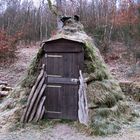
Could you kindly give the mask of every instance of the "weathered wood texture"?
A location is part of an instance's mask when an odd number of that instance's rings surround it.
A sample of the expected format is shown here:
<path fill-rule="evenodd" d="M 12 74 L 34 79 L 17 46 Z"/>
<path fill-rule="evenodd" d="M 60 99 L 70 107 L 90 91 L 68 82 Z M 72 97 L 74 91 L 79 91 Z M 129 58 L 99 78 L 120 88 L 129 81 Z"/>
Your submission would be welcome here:
<path fill-rule="evenodd" d="M 29 122 L 32 121 L 34 117 L 36 112 L 36 108 L 37 108 L 40 101 L 42 97 L 46 87 L 46 84 L 44 84 L 43 87 L 41 85 L 42 89 L 40 89 L 40 94 L 39 92 L 36 100 L 34 104 L 34 106 L 32 110 L 32 113 L 31 113 Z M 44 82 L 44 81 L 43 80 L 43 82 Z"/>
<path fill-rule="evenodd" d="M 43 107 L 46 97 L 44 96 L 41 100 L 39 106 L 38 106 L 36 114 L 35 119 L 36 122 L 40 120 L 42 115 L 44 112 L 43 111 Z"/>
<path fill-rule="evenodd" d="M 80 69 L 79 73 L 80 75 L 79 80 L 80 78 L 80 84 L 78 93 L 79 95 L 79 100 L 78 105 L 79 107 L 78 112 L 78 116 L 80 123 L 87 125 L 88 125 L 88 109 L 87 100 L 86 91 L 87 85 L 85 81 L 84 80 L 83 75 L 82 77 L 82 72 Z"/>
<path fill-rule="evenodd" d="M 54 41 L 48 42 L 44 45 L 44 49 L 46 53 L 45 57 L 46 71 L 47 74 L 46 79 L 47 87 L 45 92 L 46 96 L 45 107 L 45 117 L 49 118 L 60 119 L 64 119 L 77 120 L 78 118 L 78 97 L 79 81 L 78 83 L 79 75 L 79 69 L 83 69 L 84 56 L 82 43 L 80 43 L 63 39 L 59 39 Z"/>
<path fill-rule="evenodd" d="M 77 42 L 69 40 L 63 39 L 57 39 L 59 40 L 49 41 L 46 43 L 45 43 L 43 47 L 45 51 L 45 52 L 49 53 L 47 52 L 54 52 L 59 53 L 57 52 L 61 53 L 59 52 L 68 53 L 66 52 L 71 53 L 82 52 L 83 50 L 83 48 L 84 44 L 82 43 Z"/>
<path fill-rule="evenodd" d="M 43 94 L 44 93 L 46 86 L 45 82 L 44 84 L 45 79 L 44 72 L 45 65 L 43 63 L 42 69 L 37 79 L 35 84 L 32 89 L 28 98 L 27 105 L 21 118 L 21 122 L 25 123 L 28 122 L 32 121 L 32 120 L 37 121 L 42 118 L 38 115 L 40 111 L 41 116 L 43 116 L 42 113 L 43 115 L 42 107 L 43 109 L 44 101 L 42 103 L 42 100 L 45 100 L 46 96 L 45 98 Z M 39 109 L 41 110 L 38 110 Z"/>

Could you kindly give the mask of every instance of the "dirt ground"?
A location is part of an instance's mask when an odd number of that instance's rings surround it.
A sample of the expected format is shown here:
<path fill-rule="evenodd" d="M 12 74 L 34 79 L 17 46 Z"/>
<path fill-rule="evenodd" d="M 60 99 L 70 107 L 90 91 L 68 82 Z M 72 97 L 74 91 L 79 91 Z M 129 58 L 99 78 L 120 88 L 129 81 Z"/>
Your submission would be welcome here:
<path fill-rule="evenodd" d="M 126 131 L 128 132 L 122 132 L 116 135 L 106 137 L 102 137 L 88 136 L 84 134 L 80 133 L 74 128 L 73 127 L 66 124 L 57 124 L 56 126 L 52 127 L 48 127 L 41 129 L 43 128 L 38 128 L 38 126 L 32 126 L 22 129 L 13 132 L 0 134 L 0 140 L 140 140 L 140 130 L 132 130 L 130 129 Z"/>
<path fill-rule="evenodd" d="M 134 52 L 131 51 L 130 55 L 127 50 L 127 48 L 123 43 L 117 42 L 112 42 L 111 46 L 110 47 L 110 51 L 106 54 L 105 59 L 107 64 L 108 64 L 110 71 L 115 78 L 120 81 L 135 81 L 140 82 L 140 60 L 138 60 L 137 63 L 135 57 Z"/>
<path fill-rule="evenodd" d="M 135 122 L 129 127 L 127 126 L 117 134 L 110 136 L 105 137 L 101 137 L 89 136 L 80 132 L 75 128 L 71 125 L 62 123 L 57 123 L 56 125 L 50 126 L 46 126 L 33 125 L 29 125 L 24 128 L 19 129 L 15 130 L 13 128 L 12 132 L 7 132 L 2 131 L 2 128 L 0 128 L 0 140 L 140 140 L 140 119 L 139 119 Z M 8 67 L 0 67 L 0 80 L 7 81 L 8 84 L 13 87 L 17 84 L 24 75 L 31 61 L 31 60 L 35 55 L 38 49 L 38 47 L 34 46 L 33 47 L 25 48 L 20 48 L 17 53 L 17 60 L 13 64 Z M 116 78 L 123 77 L 121 76 L 125 74 L 125 72 L 121 72 L 118 67 L 117 61 L 115 59 L 115 63 L 111 62 L 108 63 L 112 72 L 115 76 Z M 137 108 L 139 108 L 140 110 L 140 105 L 138 104 Z"/>
<path fill-rule="evenodd" d="M 26 72 L 27 69 L 32 59 L 35 55 L 36 54 L 39 47 L 35 46 L 31 46 L 33 47 L 27 47 L 19 48 L 16 53 L 17 53 L 17 58 L 16 58 L 14 63 L 10 65 L 2 66 L 0 68 L 0 79 L 1 81 L 5 81 L 7 82 L 9 86 L 13 87 L 17 84 L 19 83 L 19 82 Z"/>

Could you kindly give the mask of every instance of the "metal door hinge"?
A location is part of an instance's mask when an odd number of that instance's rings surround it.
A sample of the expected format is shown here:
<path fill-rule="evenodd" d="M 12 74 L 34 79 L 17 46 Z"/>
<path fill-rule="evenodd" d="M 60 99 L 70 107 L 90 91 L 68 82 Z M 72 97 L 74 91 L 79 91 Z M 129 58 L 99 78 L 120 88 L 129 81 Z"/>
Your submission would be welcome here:
<path fill-rule="evenodd" d="M 74 78 L 73 79 L 72 77 L 71 82 L 73 82 L 77 83 L 78 81 L 78 79 Z"/>

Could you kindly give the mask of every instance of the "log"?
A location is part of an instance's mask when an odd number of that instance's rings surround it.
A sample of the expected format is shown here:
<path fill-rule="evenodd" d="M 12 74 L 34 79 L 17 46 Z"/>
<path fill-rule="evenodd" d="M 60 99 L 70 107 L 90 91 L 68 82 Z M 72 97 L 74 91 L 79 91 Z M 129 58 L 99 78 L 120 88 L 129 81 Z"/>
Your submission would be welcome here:
<path fill-rule="evenodd" d="M 22 124 L 25 120 L 26 114 L 31 102 L 31 100 L 38 85 L 38 84 L 43 76 L 44 72 L 45 63 L 44 65 L 43 63 L 42 68 L 42 69 L 36 81 L 34 86 L 33 86 L 28 98 L 27 105 L 27 107 L 25 109 L 21 118 L 21 119 Z"/>
<path fill-rule="evenodd" d="M 31 98 L 32 98 L 35 91 L 38 85 L 38 84 L 43 76 L 44 72 L 45 63 L 44 65 L 43 63 L 42 68 L 42 69 L 36 81 L 34 86 L 33 87 L 31 91 L 28 99 L 29 103 L 30 103 Z M 28 105 L 28 104 L 27 103 L 27 105 Z"/>
<path fill-rule="evenodd" d="M 36 100 L 38 95 L 40 92 L 42 85 L 44 84 L 45 78 L 43 77 L 38 86 L 34 94 L 33 95 L 32 99 L 30 100 L 30 104 L 27 110 L 27 112 L 25 118 L 25 122 L 28 122 L 28 118 L 30 114 Z"/>
<path fill-rule="evenodd" d="M 83 124 L 88 125 L 88 107 L 87 103 L 86 90 L 87 85 L 86 84 L 84 81 L 84 78 L 83 78 L 81 70 L 79 71 L 80 77 L 79 76 L 80 83 L 78 93 L 79 95 L 78 108 L 79 106 L 78 113 L 79 122 Z"/>
<path fill-rule="evenodd" d="M 44 96 L 41 100 L 41 101 L 38 108 L 37 113 L 36 113 L 34 121 L 37 122 L 42 114 L 42 110 L 44 105 L 45 99 L 46 101 L 46 96 Z"/>
<path fill-rule="evenodd" d="M 2 98 L 8 96 L 8 93 L 10 92 L 6 91 L 0 91 L 0 98 Z"/>
<path fill-rule="evenodd" d="M 44 105 L 39 119 L 40 121 L 42 119 L 45 112 L 45 107 Z"/>
<path fill-rule="evenodd" d="M 46 84 L 44 84 L 39 94 L 33 107 L 32 112 L 30 116 L 29 122 L 33 120 L 31 119 L 33 119 L 38 107 L 38 105 L 43 94 L 46 87 Z"/>
<path fill-rule="evenodd" d="M 0 79 L 0 85 L 4 85 L 7 86 L 8 85 L 7 81 L 1 81 Z"/>

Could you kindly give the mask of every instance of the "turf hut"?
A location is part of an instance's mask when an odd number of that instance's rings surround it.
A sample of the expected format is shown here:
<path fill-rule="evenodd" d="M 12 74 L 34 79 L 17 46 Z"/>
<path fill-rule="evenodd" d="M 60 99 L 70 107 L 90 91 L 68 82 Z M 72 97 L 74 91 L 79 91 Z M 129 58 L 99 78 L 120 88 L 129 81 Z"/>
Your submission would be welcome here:
<path fill-rule="evenodd" d="M 42 46 L 38 53 L 31 64 L 26 76 L 19 86 L 9 97 L 13 99 L 12 108 L 17 108 L 15 113 L 17 118 L 21 119 L 22 122 L 38 121 L 43 118 L 45 119 L 49 118 L 78 120 L 89 127 L 94 131 L 94 134 L 108 134 L 116 132 L 120 129 L 122 124 L 127 122 L 130 118 L 132 113 L 126 101 L 124 96 L 118 83 L 111 75 L 98 49 L 94 44 L 93 40 L 84 32 L 83 25 L 79 21 L 72 18 L 70 18 L 65 21 L 63 28 L 56 33 L 56 35 L 52 36 L 49 40 L 43 41 Z"/>

